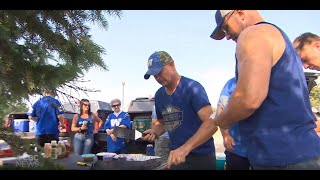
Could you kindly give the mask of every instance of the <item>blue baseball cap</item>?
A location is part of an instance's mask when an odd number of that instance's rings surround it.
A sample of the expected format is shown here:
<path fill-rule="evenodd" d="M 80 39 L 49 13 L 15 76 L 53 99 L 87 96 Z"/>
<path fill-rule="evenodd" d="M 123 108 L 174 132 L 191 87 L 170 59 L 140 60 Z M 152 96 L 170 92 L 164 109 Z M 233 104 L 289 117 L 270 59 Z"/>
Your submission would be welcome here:
<path fill-rule="evenodd" d="M 217 26 L 216 27 L 210 36 L 212 38 L 216 40 L 220 40 L 224 38 L 225 36 L 224 32 L 221 29 L 221 27 L 227 14 L 228 14 L 232 11 L 234 10 L 217 10 L 215 14 L 215 18 Z"/>
<path fill-rule="evenodd" d="M 165 65 L 169 64 L 172 60 L 171 56 L 166 52 L 164 51 L 155 51 L 148 59 L 148 70 L 144 76 L 144 79 L 150 79 L 148 78 L 152 75 L 156 75 L 159 74 Z"/>

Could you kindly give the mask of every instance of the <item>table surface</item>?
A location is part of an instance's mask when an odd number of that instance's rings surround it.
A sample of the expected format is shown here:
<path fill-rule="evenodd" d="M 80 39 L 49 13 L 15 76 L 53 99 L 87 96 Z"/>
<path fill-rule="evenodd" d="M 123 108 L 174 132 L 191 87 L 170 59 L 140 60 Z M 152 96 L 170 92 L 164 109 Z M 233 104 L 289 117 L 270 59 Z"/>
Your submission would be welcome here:
<path fill-rule="evenodd" d="M 86 166 L 78 165 L 77 162 L 83 162 L 83 158 L 79 155 L 72 154 L 68 156 L 69 157 L 54 160 L 50 160 L 53 162 L 61 165 L 67 170 L 161 170 L 165 169 L 165 164 L 162 164 L 160 159 L 157 159 L 145 161 L 135 161 L 117 160 L 115 159 L 111 161 L 107 162 L 106 162 L 102 160 L 98 160 L 96 156 L 93 161 L 94 162 L 84 162 L 87 164 Z M 5 164 L 16 164 L 18 158 L 14 157 L 8 157 L 6 158 L 0 158 L 0 166 Z"/>
<path fill-rule="evenodd" d="M 82 156 L 73 154 L 69 156 L 70 157 L 54 160 L 53 161 L 62 165 L 68 170 L 161 170 L 165 168 L 166 167 L 162 164 L 160 159 L 157 159 L 145 161 L 134 161 L 118 160 L 114 160 L 107 162 L 106 162 L 102 160 L 98 160 L 96 156 L 93 162 L 88 162 L 86 163 L 90 166 L 85 166 L 77 165 L 77 162 L 82 162 Z"/>

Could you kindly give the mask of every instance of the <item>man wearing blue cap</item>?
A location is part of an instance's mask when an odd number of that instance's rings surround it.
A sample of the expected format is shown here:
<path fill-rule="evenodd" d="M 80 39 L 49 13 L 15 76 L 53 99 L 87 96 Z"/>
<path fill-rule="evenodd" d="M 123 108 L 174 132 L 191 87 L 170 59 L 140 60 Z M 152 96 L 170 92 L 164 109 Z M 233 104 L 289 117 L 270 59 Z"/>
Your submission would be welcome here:
<path fill-rule="evenodd" d="M 212 136 L 217 130 L 217 128 L 210 117 L 213 113 L 206 91 L 200 83 L 196 81 L 183 76 L 180 76 L 176 70 L 174 61 L 168 53 L 164 51 L 157 51 L 150 56 L 148 60 L 148 70 L 144 76 L 146 80 L 152 75 L 162 87 L 158 89 L 155 95 L 155 99 L 156 115 L 160 123 L 151 129 L 144 131 L 147 135 L 143 138 L 144 140 L 153 141 L 167 130 L 169 134 L 170 144 L 170 152 L 167 161 L 167 168 L 176 170 L 177 169 L 189 170 L 200 169 L 206 169 L 215 170 L 215 148 Z"/>
<path fill-rule="evenodd" d="M 314 129 L 316 127 L 309 99 L 309 94 L 301 61 L 292 43 L 283 30 L 276 26 L 265 21 L 257 10 L 218 10 L 215 15 L 217 26 L 211 35 L 213 39 L 219 40 L 224 38 L 231 39 L 237 43 L 236 50 L 236 72 L 237 86 L 230 98 L 226 107 L 214 120 L 215 124 L 223 129 L 227 129 L 234 123 L 239 121 L 240 132 L 245 135 L 248 139 L 247 147 L 248 157 L 253 169 L 273 169 L 277 170 L 292 169 L 320 169 L 320 139 Z"/>

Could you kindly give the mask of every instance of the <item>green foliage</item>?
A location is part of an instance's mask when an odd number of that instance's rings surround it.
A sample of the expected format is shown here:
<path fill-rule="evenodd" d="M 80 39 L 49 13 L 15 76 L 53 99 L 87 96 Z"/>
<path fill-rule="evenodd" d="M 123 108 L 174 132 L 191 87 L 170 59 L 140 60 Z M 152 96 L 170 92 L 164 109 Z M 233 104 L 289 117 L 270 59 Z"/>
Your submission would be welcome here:
<path fill-rule="evenodd" d="M 28 110 L 27 104 L 23 102 L 19 102 L 17 101 L 15 102 L 7 102 L 6 104 L 4 103 L 0 103 L 0 126 L 1 128 L 4 124 L 5 122 L 5 119 L 10 113 L 15 112 L 27 112 Z M 2 102 L 6 100 L 5 97 L 1 97 L 0 95 L 0 102 Z"/>
<path fill-rule="evenodd" d="M 310 95 L 310 99 L 312 107 L 314 107 L 318 109 L 320 109 L 320 86 L 318 85 L 316 86 L 311 90 Z"/>
<path fill-rule="evenodd" d="M 40 94 L 45 90 L 55 90 L 62 95 L 73 98 L 70 90 L 86 92 L 95 91 L 84 87 L 77 87 L 76 82 L 82 81 L 83 74 L 92 67 L 97 67 L 103 70 L 108 70 L 108 68 L 102 59 L 102 55 L 105 54 L 105 49 L 92 41 L 89 28 L 88 23 L 96 24 L 101 28 L 107 30 L 108 26 L 106 15 L 112 16 L 121 17 L 121 11 L 117 10 L 0 10 L 0 112 L 0 118 L 2 119 L 11 112 L 26 111 L 26 106 L 23 102 L 23 100 L 29 99 L 29 95 Z M 0 129 L 0 139 L 4 140 L 10 144 L 16 154 L 21 154 L 22 152 L 33 153 L 30 149 L 30 145 L 35 143 L 14 135 L 14 133 L 4 129 Z M 56 169 L 47 165 L 44 160 L 45 167 Z"/>
<path fill-rule="evenodd" d="M 92 41 L 89 33 L 90 29 L 87 24 L 90 23 L 96 23 L 103 29 L 108 29 L 108 24 L 105 15 L 121 17 L 121 11 L 92 10 L 0 10 L 0 97 L 6 100 L 1 103 L 21 101 L 23 98 L 28 99 L 28 95 L 41 94 L 44 89 L 50 89 L 57 90 L 64 95 L 68 94 L 66 89 L 83 90 L 85 91 L 90 89 L 77 87 L 74 83 L 87 71 L 92 67 L 98 67 L 103 70 L 108 70 L 108 68 L 102 59 L 102 55 L 105 54 L 105 49 Z"/>

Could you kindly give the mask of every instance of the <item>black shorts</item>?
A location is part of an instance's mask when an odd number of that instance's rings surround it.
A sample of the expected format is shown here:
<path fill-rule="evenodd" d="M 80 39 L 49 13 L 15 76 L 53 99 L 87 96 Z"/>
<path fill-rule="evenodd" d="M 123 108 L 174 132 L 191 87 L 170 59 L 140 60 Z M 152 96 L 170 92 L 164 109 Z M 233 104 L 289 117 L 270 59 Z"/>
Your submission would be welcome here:
<path fill-rule="evenodd" d="M 226 157 L 226 170 L 250 170 L 251 168 L 250 162 L 249 162 L 248 158 L 240 156 L 231 152 L 227 151 L 225 151 Z"/>
<path fill-rule="evenodd" d="M 59 139 L 57 135 L 55 134 L 42 134 L 44 135 L 39 135 L 35 138 L 37 139 L 37 143 L 42 147 L 44 147 L 44 144 L 47 143 L 51 143 L 52 140 L 56 140 L 58 142 Z"/>
<path fill-rule="evenodd" d="M 185 163 L 183 163 L 176 165 L 172 165 L 170 169 L 171 170 L 216 170 L 216 159 L 215 155 L 202 155 L 190 153 L 186 158 L 186 159 Z"/>

